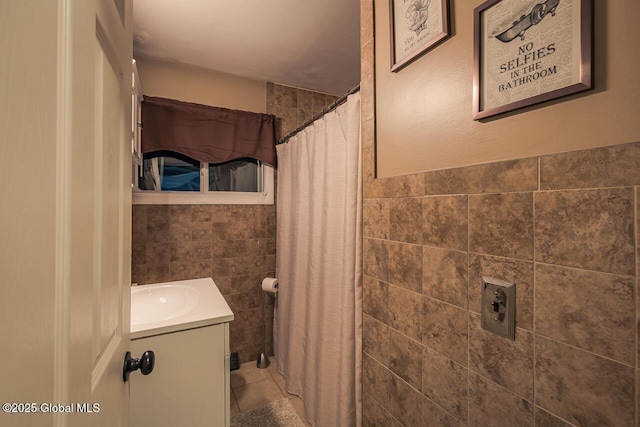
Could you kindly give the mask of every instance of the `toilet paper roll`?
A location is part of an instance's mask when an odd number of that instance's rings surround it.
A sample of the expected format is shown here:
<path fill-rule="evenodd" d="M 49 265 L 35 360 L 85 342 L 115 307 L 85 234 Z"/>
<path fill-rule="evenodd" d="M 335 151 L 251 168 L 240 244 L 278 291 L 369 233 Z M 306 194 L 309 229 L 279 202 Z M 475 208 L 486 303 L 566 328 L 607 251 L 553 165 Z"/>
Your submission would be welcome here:
<path fill-rule="evenodd" d="M 262 290 L 269 293 L 277 293 L 278 289 L 278 279 L 274 278 L 267 277 L 263 279 L 262 284 Z"/>

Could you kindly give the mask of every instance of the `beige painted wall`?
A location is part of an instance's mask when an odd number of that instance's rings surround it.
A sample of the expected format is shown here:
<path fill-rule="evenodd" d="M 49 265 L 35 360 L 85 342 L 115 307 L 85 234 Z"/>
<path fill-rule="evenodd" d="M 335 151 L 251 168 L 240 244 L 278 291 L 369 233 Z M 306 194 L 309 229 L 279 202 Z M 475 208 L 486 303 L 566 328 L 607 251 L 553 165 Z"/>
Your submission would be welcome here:
<path fill-rule="evenodd" d="M 163 97 L 182 101 L 259 113 L 266 113 L 266 82 L 232 75 L 220 72 L 154 58 L 144 57 L 137 57 L 136 60 L 144 95 Z"/>
<path fill-rule="evenodd" d="M 388 0 L 376 0 L 375 4 L 376 82 L 376 139 L 377 177 L 383 177 L 588 148 L 640 141 L 640 56 L 637 44 L 640 39 L 640 27 L 635 24 L 634 17 L 640 16 L 640 3 L 636 0 L 594 0 L 595 89 L 481 122 L 472 120 L 473 26 L 473 9 L 483 1 L 451 0 L 453 36 L 398 73 L 389 72 Z"/>

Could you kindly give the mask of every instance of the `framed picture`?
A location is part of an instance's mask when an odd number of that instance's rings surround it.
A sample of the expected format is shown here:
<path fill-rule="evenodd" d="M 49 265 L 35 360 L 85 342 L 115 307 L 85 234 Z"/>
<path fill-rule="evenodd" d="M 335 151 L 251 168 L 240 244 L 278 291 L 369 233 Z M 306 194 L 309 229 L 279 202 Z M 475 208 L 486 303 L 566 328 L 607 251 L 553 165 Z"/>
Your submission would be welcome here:
<path fill-rule="evenodd" d="M 592 88 L 592 64 L 591 60 L 592 44 L 592 11 L 591 0 L 489 0 L 474 10 L 474 85 L 473 90 L 474 120 L 480 119 L 586 90 Z"/>
<path fill-rule="evenodd" d="M 390 13 L 391 57 L 391 71 L 396 72 L 418 58 L 430 49 L 449 36 L 448 9 L 448 0 L 389 0 Z"/>

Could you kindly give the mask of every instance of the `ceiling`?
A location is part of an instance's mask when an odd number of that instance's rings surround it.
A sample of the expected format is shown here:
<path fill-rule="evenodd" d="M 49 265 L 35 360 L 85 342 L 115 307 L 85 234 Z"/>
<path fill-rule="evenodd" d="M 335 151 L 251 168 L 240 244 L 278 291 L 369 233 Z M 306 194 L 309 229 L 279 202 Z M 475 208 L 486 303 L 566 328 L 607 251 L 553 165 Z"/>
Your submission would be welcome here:
<path fill-rule="evenodd" d="M 338 95 L 342 95 L 360 82 L 359 16 L 360 0 L 184 0 L 134 0 L 134 54 L 154 57 L 207 68 L 236 75 Z"/>

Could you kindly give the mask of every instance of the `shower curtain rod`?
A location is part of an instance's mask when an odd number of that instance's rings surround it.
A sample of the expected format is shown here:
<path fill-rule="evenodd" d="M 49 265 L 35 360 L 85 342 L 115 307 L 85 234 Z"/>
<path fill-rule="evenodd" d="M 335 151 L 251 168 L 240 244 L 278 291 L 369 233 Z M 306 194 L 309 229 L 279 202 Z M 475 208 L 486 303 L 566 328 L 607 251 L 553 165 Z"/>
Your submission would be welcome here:
<path fill-rule="evenodd" d="M 325 108 L 319 113 L 315 115 L 310 119 L 305 122 L 300 126 L 286 135 L 286 136 L 280 139 L 275 145 L 279 145 L 287 142 L 291 138 L 308 126 L 326 114 L 334 110 L 346 101 L 348 96 L 355 93 L 360 90 L 360 83 L 358 85 L 347 92 L 346 94 L 332 102 L 329 106 Z"/>

